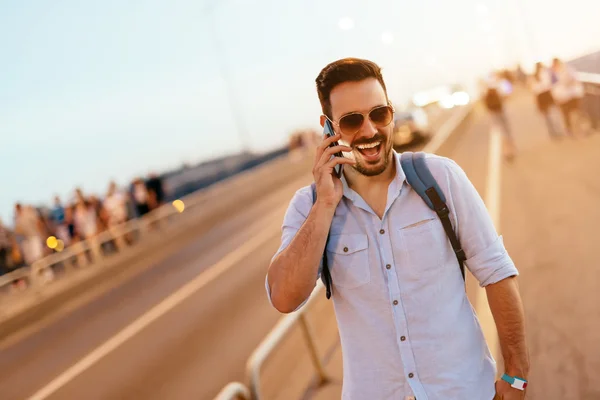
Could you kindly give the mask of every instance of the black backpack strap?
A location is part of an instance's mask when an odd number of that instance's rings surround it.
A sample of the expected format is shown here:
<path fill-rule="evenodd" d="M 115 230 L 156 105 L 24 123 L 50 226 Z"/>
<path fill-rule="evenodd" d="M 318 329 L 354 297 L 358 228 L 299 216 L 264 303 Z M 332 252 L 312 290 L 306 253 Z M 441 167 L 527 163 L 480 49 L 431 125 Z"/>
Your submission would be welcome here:
<path fill-rule="evenodd" d="M 430 209 L 434 210 L 440 219 L 446 234 L 456 255 L 457 259 L 463 279 L 465 279 L 465 271 L 464 264 L 466 257 L 454 230 L 449 216 L 450 212 L 446 204 L 446 200 L 444 194 L 435 180 L 426 164 L 425 153 L 421 152 L 414 153 L 410 152 L 405 152 L 401 154 L 401 165 L 409 184 L 419 195 L 426 203 Z"/>
<path fill-rule="evenodd" d="M 322 258 L 321 279 L 326 289 L 326 298 L 330 300 L 332 293 L 332 281 L 330 272 L 327 261 L 326 252 L 326 247 L 329 240 L 329 234 L 328 232 L 325 248 L 323 252 Z M 313 206 L 315 204 L 317 199 L 316 184 L 312 182 L 311 186 L 313 202 Z"/>

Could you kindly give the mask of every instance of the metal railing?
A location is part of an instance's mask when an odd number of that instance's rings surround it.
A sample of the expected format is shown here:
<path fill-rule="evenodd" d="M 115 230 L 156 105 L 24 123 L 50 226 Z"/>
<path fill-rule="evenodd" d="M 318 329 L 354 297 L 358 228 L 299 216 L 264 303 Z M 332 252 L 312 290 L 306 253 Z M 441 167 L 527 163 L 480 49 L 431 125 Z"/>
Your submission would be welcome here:
<path fill-rule="evenodd" d="M 215 400 L 251 400 L 250 390 L 243 384 L 239 382 L 231 382 L 223 388 L 215 398 Z"/>
<path fill-rule="evenodd" d="M 265 361 L 297 324 L 299 324 L 303 337 L 308 349 L 312 364 L 317 374 L 319 385 L 328 381 L 322 359 L 319 355 L 316 346 L 316 341 L 311 328 L 306 318 L 306 314 L 310 311 L 312 305 L 318 297 L 322 295 L 324 287 L 320 279 L 306 303 L 298 310 L 283 317 L 266 337 L 252 354 L 248 360 L 246 370 L 252 399 L 263 399 L 262 391 L 261 370 Z"/>
<path fill-rule="evenodd" d="M 262 367 L 265 362 L 298 324 L 309 352 L 310 358 L 318 379 L 318 385 L 328 382 L 328 376 L 325 370 L 323 359 L 318 353 L 316 345 L 316 340 L 306 317 L 312 306 L 318 297 L 323 296 L 324 286 L 320 279 L 305 305 L 298 310 L 282 317 L 272 330 L 263 340 L 248 359 L 246 367 L 246 374 L 248 382 L 248 387 L 252 400 L 260 400 L 264 399 L 261 376 Z M 471 103 L 456 110 L 456 114 L 443 125 L 425 148 L 424 151 L 436 153 L 452 133 L 462 128 L 462 123 L 471 114 L 477 100 L 475 98 Z M 218 397 L 214 400 L 224 400 Z"/>
<path fill-rule="evenodd" d="M 211 215 L 211 210 L 220 209 L 234 204 L 247 196 L 264 191 L 283 181 L 308 170 L 305 164 L 306 158 L 298 155 L 304 150 L 297 150 L 250 169 L 181 198 L 184 206 L 183 210 L 177 208 L 172 204 L 165 204 L 144 216 L 110 228 L 91 238 L 72 244 L 62 251 L 51 254 L 33 263 L 29 266 L 22 267 L 0 277 L 0 289 L 20 279 L 29 281 L 25 291 L 39 289 L 53 281 L 47 278 L 45 271 L 61 265 L 64 269 L 63 277 L 80 268 L 98 264 L 108 258 L 113 259 L 114 254 L 122 254 L 143 242 L 145 237 L 157 233 L 164 233 L 166 229 L 178 228 L 183 229 L 193 223 L 200 223 L 206 217 Z M 107 243 L 111 243 L 117 251 L 105 252 Z M 124 239 L 134 237 L 134 241 L 128 245 Z"/>
<path fill-rule="evenodd" d="M 600 74 L 582 72 L 578 72 L 577 77 L 584 85 L 585 94 L 582 100 L 582 108 L 591 120 L 591 123 L 594 129 L 600 130 Z"/>

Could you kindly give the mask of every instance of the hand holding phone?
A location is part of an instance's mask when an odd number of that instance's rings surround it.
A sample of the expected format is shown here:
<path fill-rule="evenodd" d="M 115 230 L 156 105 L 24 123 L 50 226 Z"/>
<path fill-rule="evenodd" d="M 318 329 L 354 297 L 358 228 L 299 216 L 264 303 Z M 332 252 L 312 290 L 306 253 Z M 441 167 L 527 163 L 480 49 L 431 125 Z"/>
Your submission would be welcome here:
<path fill-rule="evenodd" d="M 343 164 L 355 165 L 355 161 L 350 158 L 344 157 L 342 152 L 350 152 L 352 149 L 348 146 L 337 144 L 340 137 L 333 129 L 330 121 L 324 122 L 324 137 L 322 143 L 317 147 L 313 173 L 314 179 L 316 184 L 318 203 L 329 207 L 336 208 L 343 194 L 343 186 L 341 180 L 342 169 L 341 168 Z"/>
<path fill-rule="evenodd" d="M 335 136 L 335 132 L 329 119 L 326 119 L 324 125 L 324 134 L 328 137 L 330 137 Z M 334 171 L 336 172 L 336 176 L 341 179 L 342 171 L 342 164 L 338 164 L 338 170 L 336 171 L 334 166 Z M 339 146 L 339 144 L 336 140 L 329 145 L 329 147 L 334 147 Z M 341 151 L 340 152 L 334 153 L 334 156 L 343 158 L 343 155 Z"/>

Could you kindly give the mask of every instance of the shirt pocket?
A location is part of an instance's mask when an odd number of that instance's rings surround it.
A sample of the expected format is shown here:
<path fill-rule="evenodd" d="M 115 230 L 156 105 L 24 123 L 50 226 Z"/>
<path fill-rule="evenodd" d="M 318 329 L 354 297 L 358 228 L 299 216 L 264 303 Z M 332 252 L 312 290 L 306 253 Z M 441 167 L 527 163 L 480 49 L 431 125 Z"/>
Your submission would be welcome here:
<path fill-rule="evenodd" d="M 330 237 L 326 247 L 327 251 L 328 263 L 334 285 L 343 288 L 356 288 L 370 282 L 370 273 L 368 251 L 368 238 L 366 234 L 332 234 Z"/>
<path fill-rule="evenodd" d="M 416 273 L 437 269 L 443 264 L 444 256 L 443 250 L 444 246 L 445 233 L 441 224 L 437 218 L 427 218 L 407 225 L 399 229 L 404 247 L 408 258 L 408 268 Z"/>

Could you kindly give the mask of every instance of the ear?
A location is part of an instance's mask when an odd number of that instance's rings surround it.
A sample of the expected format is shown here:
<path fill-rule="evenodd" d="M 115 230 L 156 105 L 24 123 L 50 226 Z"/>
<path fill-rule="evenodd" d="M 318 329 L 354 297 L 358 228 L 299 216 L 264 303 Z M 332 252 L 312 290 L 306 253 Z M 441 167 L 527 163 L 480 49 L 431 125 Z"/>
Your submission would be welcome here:
<path fill-rule="evenodd" d="M 320 118 L 320 123 L 321 127 L 324 127 L 325 122 L 326 118 L 324 115 L 321 115 Z"/>

